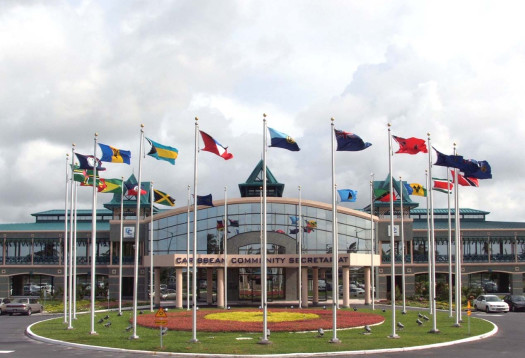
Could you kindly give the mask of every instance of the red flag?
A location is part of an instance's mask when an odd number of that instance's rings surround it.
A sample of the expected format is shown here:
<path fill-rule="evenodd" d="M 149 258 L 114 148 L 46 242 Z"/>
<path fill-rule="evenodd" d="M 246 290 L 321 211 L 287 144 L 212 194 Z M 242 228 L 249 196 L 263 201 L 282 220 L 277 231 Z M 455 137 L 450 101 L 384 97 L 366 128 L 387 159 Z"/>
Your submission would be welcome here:
<path fill-rule="evenodd" d="M 400 146 L 398 151 L 396 153 L 402 154 L 402 153 L 414 155 L 420 152 L 424 153 L 428 153 L 425 140 L 412 137 L 410 138 L 403 138 L 395 136 L 392 136 Z"/>
<path fill-rule="evenodd" d="M 479 187 L 479 182 L 477 178 L 466 177 L 458 173 L 458 184 L 462 186 L 470 186 Z M 452 181 L 453 183 L 455 179 L 454 172 L 455 171 L 451 170 L 452 176 Z"/>
<path fill-rule="evenodd" d="M 451 192 L 453 188 L 454 184 L 450 182 L 449 182 L 445 179 L 432 178 L 433 182 L 433 188 L 431 189 L 443 192 Z"/>
<path fill-rule="evenodd" d="M 390 200 L 391 194 L 389 193 L 385 195 L 379 199 L 379 201 L 384 202 L 390 202 L 391 198 Z M 399 200 L 398 199 L 395 194 L 394 192 L 393 197 L 393 201 Z"/>
<path fill-rule="evenodd" d="M 206 133 L 202 131 L 200 131 L 200 133 L 204 142 L 205 146 L 202 150 L 211 152 L 221 157 L 226 160 L 233 158 L 233 154 L 227 152 L 228 147 L 224 147 L 212 137 Z"/>
<path fill-rule="evenodd" d="M 127 195 L 130 196 L 137 196 L 138 194 L 138 185 L 135 185 L 133 188 L 128 190 Z M 140 195 L 144 195 L 146 194 L 146 190 L 145 190 L 141 188 L 140 193 Z"/>

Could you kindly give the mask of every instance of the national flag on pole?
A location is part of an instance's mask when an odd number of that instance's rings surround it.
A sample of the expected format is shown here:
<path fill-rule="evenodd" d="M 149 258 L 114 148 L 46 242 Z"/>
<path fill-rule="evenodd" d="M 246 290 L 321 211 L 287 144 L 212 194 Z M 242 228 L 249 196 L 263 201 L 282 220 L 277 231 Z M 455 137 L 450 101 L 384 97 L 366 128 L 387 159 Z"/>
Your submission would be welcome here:
<path fill-rule="evenodd" d="M 138 182 L 133 174 L 124 182 L 124 184 L 126 189 L 125 191 L 127 196 L 137 196 L 139 191 L 138 184 Z M 143 189 L 140 190 L 140 195 L 145 195 L 146 191 Z"/>
<path fill-rule="evenodd" d="M 123 150 L 107 145 L 100 143 L 98 143 L 100 147 L 102 152 L 102 156 L 100 160 L 105 162 L 120 163 L 130 164 L 131 156 L 131 152 L 127 150 Z"/>
<path fill-rule="evenodd" d="M 465 161 L 463 168 L 460 168 L 464 173 L 466 177 L 481 179 L 492 179 L 491 168 L 487 161 L 478 161 L 471 159 Z"/>
<path fill-rule="evenodd" d="M 364 142 L 360 137 L 352 133 L 334 129 L 337 142 L 337 146 L 336 151 L 360 151 L 365 149 L 372 145 L 372 144 L 368 142 Z"/>
<path fill-rule="evenodd" d="M 178 156 L 178 149 L 173 147 L 161 144 L 150 139 L 146 138 L 151 145 L 151 149 L 147 154 L 159 160 L 163 160 L 167 161 L 175 166 L 175 161 Z"/>
<path fill-rule="evenodd" d="M 458 184 L 462 186 L 470 186 L 479 187 L 479 182 L 477 178 L 466 177 L 458 173 Z M 455 181 L 454 171 L 452 170 L 451 169 L 452 179 L 453 184 Z"/>
<path fill-rule="evenodd" d="M 395 153 L 402 154 L 400 153 L 412 154 L 416 154 L 420 152 L 424 153 L 428 153 L 428 151 L 425 140 L 417 138 L 411 137 L 406 139 L 401 137 L 392 136 L 399 145 L 399 150 Z"/>
<path fill-rule="evenodd" d="M 410 185 L 409 183 L 405 182 L 403 182 L 404 187 L 408 194 L 408 195 L 412 195 L 414 190 L 413 189 Z"/>
<path fill-rule="evenodd" d="M 390 193 L 388 190 L 384 189 L 374 189 L 374 193 L 375 201 L 388 202 L 390 201 Z M 398 199 L 397 198 L 394 193 L 393 199 L 394 201 Z"/>
<path fill-rule="evenodd" d="M 317 221 L 313 220 L 305 220 L 306 224 L 306 227 L 304 229 L 305 232 L 309 233 L 315 229 L 317 228 Z"/>
<path fill-rule="evenodd" d="M 341 189 L 337 190 L 340 196 L 341 200 L 341 202 L 355 202 L 357 198 L 357 191 L 356 191 L 349 189 Z"/>
<path fill-rule="evenodd" d="M 214 207 L 212 198 L 212 194 L 207 194 L 209 195 L 201 196 L 197 195 L 197 205 L 201 205 Z"/>
<path fill-rule="evenodd" d="M 297 225 L 299 218 L 296 216 L 291 216 L 289 217 L 291 221 L 292 226 L 293 225 Z"/>
<path fill-rule="evenodd" d="M 268 127 L 269 131 L 270 131 L 271 143 L 270 147 L 277 147 L 286 149 L 292 151 L 299 151 L 300 149 L 298 145 L 293 138 L 287 135 L 272 128 Z"/>
<path fill-rule="evenodd" d="M 438 191 L 446 193 L 452 193 L 453 185 L 455 185 L 451 182 L 444 179 L 436 178 L 432 178 L 433 184 L 433 188 L 431 189 Z"/>
<path fill-rule="evenodd" d="M 169 195 L 159 190 L 155 189 L 154 190 L 154 202 L 162 205 L 171 206 L 175 206 L 175 199 L 173 198 Z"/>
<path fill-rule="evenodd" d="M 87 182 L 89 179 L 89 175 L 87 170 L 85 169 L 80 169 L 77 165 L 73 165 L 73 180 L 77 182 L 83 183 L 87 183 Z"/>
<path fill-rule="evenodd" d="M 76 156 L 79 162 L 79 163 L 78 167 L 81 169 L 94 170 L 94 166 L 96 162 L 97 164 L 96 168 L 97 172 L 99 171 L 103 171 L 107 169 L 101 166 L 101 161 L 97 158 L 96 158 L 92 155 L 84 155 L 77 153 L 75 153 Z"/>
<path fill-rule="evenodd" d="M 412 192 L 408 194 L 411 195 L 427 197 L 427 191 L 421 184 L 415 183 L 409 183 L 411 184 L 405 183 L 406 188 L 407 187 L 410 187 L 412 190 Z"/>
<path fill-rule="evenodd" d="M 437 156 L 436 162 L 433 164 L 439 166 L 443 166 L 451 168 L 455 168 L 459 169 L 463 171 L 464 169 L 464 165 L 465 161 L 463 157 L 464 156 L 456 155 L 446 155 L 433 148 L 436 152 Z"/>
<path fill-rule="evenodd" d="M 106 187 L 105 179 L 103 178 L 99 178 L 98 175 L 95 181 L 97 187 L 97 191 L 99 192 L 103 192 L 103 191 Z M 93 179 L 93 175 L 91 175 L 86 182 L 83 182 L 79 185 L 84 186 L 93 186 L 94 181 Z"/>
<path fill-rule="evenodd" d="M 233 158 L 233 154 L 227 152 L 228 147 L 223 146 L 217 141 L 212 137 L 206 133 L 202 131 L 200 131 L 200 133 L 204 142 L 205 147 L 202 150 L 211 152 L 221 157 L 226 160 Z"/>
<path fill-rule="evenodd" d="M 121 193 L 122 191 L 122 187 L 123 181 L 120 179 L 105 179 L 105 181 L 106 187 L 100 192 L 105 193 Z"/>

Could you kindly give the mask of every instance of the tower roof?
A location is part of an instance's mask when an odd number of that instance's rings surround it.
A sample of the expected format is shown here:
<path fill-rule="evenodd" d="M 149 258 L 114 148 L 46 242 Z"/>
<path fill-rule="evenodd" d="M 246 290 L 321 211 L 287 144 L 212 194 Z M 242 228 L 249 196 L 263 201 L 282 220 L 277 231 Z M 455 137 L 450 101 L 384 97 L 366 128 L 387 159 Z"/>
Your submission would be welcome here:
<path fill-rule="evenodd" d="M 238 184 L 241 196 L 242 197 L 255 197 L 260 196 L 261 189 L 263 185 L 263 160 L 260 160 L 248 178 L 245 183 Z M 284 189 L 284 184 L 278 182 L 274 175 L 266 165 L 267 189 L 267 196 L 272 197 L 282 197 Z"/>

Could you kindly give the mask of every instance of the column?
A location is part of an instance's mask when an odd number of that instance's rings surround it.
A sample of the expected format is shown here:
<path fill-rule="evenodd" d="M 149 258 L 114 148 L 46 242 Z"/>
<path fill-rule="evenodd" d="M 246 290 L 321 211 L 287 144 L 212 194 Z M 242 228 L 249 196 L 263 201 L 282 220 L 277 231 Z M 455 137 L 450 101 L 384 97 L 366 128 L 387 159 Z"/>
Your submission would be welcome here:
<path fill-rule="evenodd" d="M 208 305 L 211 305 L 213 302 L 213 268 L 209 267 L 206 269 L 207 277 L 207 294 L 206 301 Z"/>
<path fill-rule="evenodd" d="M 217 268 L 217 306 L 222 308 L 226 308 L 225 305 L 224 294 L 225 290 L 224 283 L 224 268 Z"/>
<path fill-rule="evenodd" d="M 348 267 L 343 267 L 342 270 L 342 279 L 343 283 L 342 287 L 343 293 L 343 307 L 347 308 L 350 307 L 350 294 L 349 296 L 350 290 L 349 282 L 350 278 L 350 268 Z M 338 288 L 337 291 L 338 293 Z"/>
<path fill-rule="evenodd" d="M 183 269 L 181 268 L 177 268 L 176 271 L 176 308 L 183 308 Z"/>
<path fill-rule="evenodd" d="M 373 296 L 373 287 L 371 287 L 371 267 L 364 267 L 364 274 L 365 294 L 365 305 L 367 305 L 371 304 L 371 299 Z"/>
<path fill-rule="evenodd" d="M 153 289 L 155 293 L 154 300 L 154 305 L 158 307 L 160 307 L 161 292 L 160 291 L 160 268 L 154 268 L 154 276 Z"/>
<path fill-rule="evenodd" d="M 312 269 L 313 285 L 313 305 L 316 306 L 318 305 L 319 301 L 319 291 L 318 282 L 319 268 L 315 267 Z"/>
<path fill-rule="evenodd" d="M 303 308 L 309 307 L 308 306 L 308 268 L 306 267 L 302 267 L 301 270 L 301 303 Z"/>

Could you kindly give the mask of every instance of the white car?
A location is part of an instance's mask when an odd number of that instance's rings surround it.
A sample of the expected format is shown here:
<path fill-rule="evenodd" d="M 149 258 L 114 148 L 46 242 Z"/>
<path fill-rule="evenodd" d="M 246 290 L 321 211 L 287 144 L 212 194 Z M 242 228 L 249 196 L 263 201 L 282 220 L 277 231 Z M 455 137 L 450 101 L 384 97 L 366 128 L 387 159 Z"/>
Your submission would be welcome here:
<path fill-rule="evenodd" d="M 509 308 L 508 304 L 495 295 L 479 295 L 474 302 L 474 309 L 484 311 L 488 313 L 491 312 L 509 312 Z"/>

